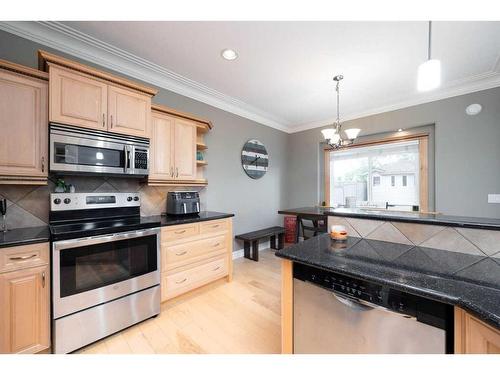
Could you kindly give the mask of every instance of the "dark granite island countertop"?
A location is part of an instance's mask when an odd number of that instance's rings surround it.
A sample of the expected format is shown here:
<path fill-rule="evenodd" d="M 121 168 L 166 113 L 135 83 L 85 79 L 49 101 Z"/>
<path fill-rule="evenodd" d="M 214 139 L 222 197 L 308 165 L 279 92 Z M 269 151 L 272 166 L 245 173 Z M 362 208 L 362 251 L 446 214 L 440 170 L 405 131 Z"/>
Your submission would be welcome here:
<path fill-rule="evenodd" d="M 302 215 L 334 216 L 347 217 L 365 219 L 394 221 L 414 223 L 472 228 L 496 230 L 500 230 L 500 219 L 494 218 L 489 218 L 467 217 L 415 212 L 408 212 L 384 210 L 349 208 L 334 208 L 315 206 L 304 207 L 281 210 L 278 211 L 279 214 L 292 215 Z"/>
<path fill-rule="evenodd" d="M 388 242 L 349 237 L 346 243 L 333 242 L 327 233 L 275 252 L 277 256 L 289 260 L 381 284 L 403 291 L 461 307 L 493 326 L 500 329 L 500 258 L 487 257 Z"/>
<path fill-rule="evenodd" d="M 24 245 L 43 242 L 48 242 L 50 239 L 50 232 L 48 226 L 41 226 L 39 227 L 23 228 L 13 229 L 6 232 L 0 232 L 0 248 L 5 247 Z"/>

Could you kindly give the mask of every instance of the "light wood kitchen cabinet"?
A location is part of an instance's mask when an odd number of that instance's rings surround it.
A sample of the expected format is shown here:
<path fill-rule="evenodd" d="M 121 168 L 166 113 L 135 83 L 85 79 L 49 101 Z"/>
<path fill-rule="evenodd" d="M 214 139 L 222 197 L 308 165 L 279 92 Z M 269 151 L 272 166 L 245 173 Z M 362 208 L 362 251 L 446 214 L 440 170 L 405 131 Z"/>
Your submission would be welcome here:
<path fill-rule="evenodd" d="M 151 168 L 149 179 L 153 181 L 185 181 L 196 180 L 196 124 L 190 121 L 163 114 L 158 112 L 153 112 L 152 117 L 152 134 L 150 156 L 151 154 Z"/>
<path fill-rule="evenodd" d="M 174 162 L 173 147 L 173 138 L 174 118 L 172 117 L 152 112 L 152 124 L 150 150 L 150 156 L 151 166 L 149 175 L 149 179 L 156 180 L 162 180 L 167 181 L 173 179 Z"/>
<path fill-rule="evenodd" d="M 162 302 L 219 279 L 226 277 L 229 282 L 232 277 L 232 222 L 231 218 L 172 226 L 163 227 L 161 235 L 162 240 L 161 249 L 161 298 Z M 209 225 L 211 225 L 211 231 L 203 231 Z"/>
<path fill-rule="evenodd" d="M 109 122 L 108 130 L 112 132 L 142 137 L 149 137 L 150 133 L 150 119 L 151 97 L 134 91 L 114 86 L 108 86 L 108 112 Z"/>
<path fill-rule="evenodd" d="M 49 307 L 50 285 L 50 271 L 49 264 L 39 265 L 40 258 L 32 260 L 29 255 L 10 257 L 14 262 L 18 261 L 21 268 L 14 271 L 0 273 L 0 353 L 35 353 L 50 348 L 50 324 Z M 48 260 L 48 243 L 31 245 L 18 246 L 19 251 L 27 254 L 31 252 L 37 254 L 41 251 L 45 254 L 41 257 Z"/>
<path fill-rule="evenodd" d="M 455 354 L 500 354 L 500 331 L 483 322 L 479 319 L 459 308 L 455 308 Z"/>
<path fill-rule="evenodd" d="M 0 140 L 0 184 L 46 184 L 48 172 L 48 159 L 47 155 L 48 89 L 47 77 L 33 69 L 0 60 L 0 126 L 2 133 Z"/>
<path fill-rule="evenodd" d="M 196 179 L 196 124 L 190 121 L 181 119 L 175 119 L 174 134 L 174 154 L 175 176 L 176 179 L 185 180 L 192 180 Z"/>
<path fill-rule="evenodd" d="M 62 57 L 43 51 L 39 51 L 39 62 L 40 68 L 48 70 L 50 79 L 49 96 L 49 121 L 69 125 L 107 131 L 122 134 L 150 138 L 151 97 L 158 92 L 153 89 Z"/>
<path fill-rule="evenodd" d="M 53 65 L 51 65 L 49 70 L 50 96 L 50 121 L 63 124 L 72 125 L 101 130 L 107 130 L 106 118 L 107 114 L 108 85 L 105 83 L 83 74 Z"/>

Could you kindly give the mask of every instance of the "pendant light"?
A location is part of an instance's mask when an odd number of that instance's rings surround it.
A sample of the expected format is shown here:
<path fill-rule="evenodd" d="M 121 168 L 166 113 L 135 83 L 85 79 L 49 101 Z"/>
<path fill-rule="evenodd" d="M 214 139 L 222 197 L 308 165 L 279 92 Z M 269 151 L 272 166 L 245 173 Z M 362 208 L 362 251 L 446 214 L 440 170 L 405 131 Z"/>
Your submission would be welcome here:
<path fill-rule="evenodd" d="M 417 89 L 420 91 L 428 91 L 436 88 L 440 86 L 441 82 L 441 64 L 440 60 L 435 59 L 431 59 L 431 48 L 432 26 L 432 21 L 428 21 L 428 57 L 427 61 L 421 64 L 418 69 Z"/>
<path fill-rule="evenodd" d="M 333 128 L 325 129 L 321 131 L 326 143 L 330 148 L 335 149 L 347 146 L 353 143 L 359 134 L 360 130 L 355 128 L 347 129 L 343 132 L 346 134 L 347 138 L 342 137 L 341 132 L 340 111 L 340 92 L 339 88 L 340 82 L 344 77 L 341 75 L 337 75 L 332 79 L 336 82 L 337 104 L 337 117 Z"/>

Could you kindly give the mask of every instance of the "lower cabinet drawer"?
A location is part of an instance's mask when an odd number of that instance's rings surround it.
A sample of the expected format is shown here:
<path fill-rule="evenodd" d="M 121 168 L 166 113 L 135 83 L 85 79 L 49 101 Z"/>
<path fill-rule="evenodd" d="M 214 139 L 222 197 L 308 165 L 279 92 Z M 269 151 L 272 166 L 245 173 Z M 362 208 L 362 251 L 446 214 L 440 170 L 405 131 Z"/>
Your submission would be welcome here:
<path fill-rule="evenodd" d="M 49 263 L 49 242 L 40 243 L 16 246 L 5 248 L 0 251 L 0 273 L 37 266 L 44 265 Z"/>
<path fill-rule="evenodd" d="M 172 246 L 162 245 L 161 251 L 162 265 L 162 272 L 170 271 L 176 268 L 208 258 L 217 255 L 217 253 L 225 253 L 226 237 L 223 235 L 213 237 L 181 244 Z"/>
<path fill-rule="evenodd" d="M 162 273 L 161 284 L 161 289 L 162 301 L 169 299 L 224 276 L 228 274 L 227 261 L 227 255 L 223 255 L 212 259 L 206 262 L 183 271 L 171 274 Z"/>
<path fill-rule="evenodd" d="M 166 227 L 162 228 L 161 233 L 161 239 L 164 243 L 164 241 L 174 241 L 198 235 L 199 231 L 199 226 L 198 223 L 188 224 L 178 225 L 170 227 Z"/>
<path fill-rule="evenodd" d="M 227 219 L 222 219 L 224 220 L 217 220 L 202 222 L 199 225 L 200 232 L 201 234 L 206 233 L 213 233 L 217 232 L 226 231 L 227 229 L 227 223 L 228 225 Z"/>

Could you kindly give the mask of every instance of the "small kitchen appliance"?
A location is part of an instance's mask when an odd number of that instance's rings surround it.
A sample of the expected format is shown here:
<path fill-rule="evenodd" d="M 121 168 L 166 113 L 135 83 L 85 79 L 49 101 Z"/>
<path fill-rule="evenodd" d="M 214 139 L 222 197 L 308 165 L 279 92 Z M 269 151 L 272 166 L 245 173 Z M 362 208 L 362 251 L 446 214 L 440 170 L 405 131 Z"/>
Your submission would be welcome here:
<path fill-rule="evenodd" d="M 53 193 L 50 197 L 50 220 L 52 264 L 52 347 L 54 353 L 66 353 L 71 352 L 132 325 L 159 314 L 160 310 L 160 223 L 157 218 L 140 217 L 140 198 L 138 193 Z"/>
<path fill-rule="evenodd" d="M 200 202 L 199 193 L 194 191 L 174 191 L 172 192 L 168 192 L 167 199 L 167 207 L 166 211 L 167 215 L 194 215 L 200 213 Z"/>

